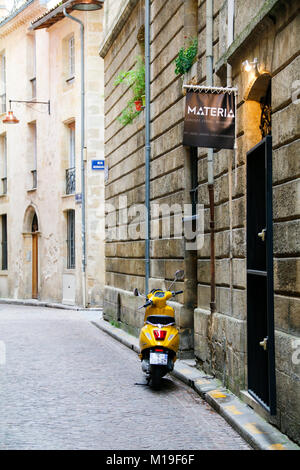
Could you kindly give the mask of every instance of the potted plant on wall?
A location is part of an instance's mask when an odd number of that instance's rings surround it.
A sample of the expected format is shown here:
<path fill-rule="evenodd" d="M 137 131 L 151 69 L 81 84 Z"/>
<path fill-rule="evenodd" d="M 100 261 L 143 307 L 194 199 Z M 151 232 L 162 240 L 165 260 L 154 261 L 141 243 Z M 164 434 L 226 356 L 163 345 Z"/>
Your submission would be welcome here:
<path fill-rule="evenodd" d="M 189 38 L 187 42 L 187 47 L 182 47 L 179 51 L 178 55 L 174 62 L 176 66 L 175 71 L 175 75 L 183 75 L 188 72 L 193 65 L 197 61 L 198 43 L 198 38 L 196 37 L 194 38 Z M 184 38 L 187 39 L 187 37 Z"/>
<path fill-rule="evenodd" d="M 137 57 L 137 62 L 135 68 L 126 72 L 123 71 L 119 73 L 113 85 L 118 85 L 122 83 L 130 87 L 134 96 L 129 100 L 118 119 L 122 125 L 126 125 L 133 122 L 134 119 L 139 115 L 142 110 L 143 102 L 143 98 L 142 98 L 145 94 L 145 66 L 144 62 L 141 57 Z"/>

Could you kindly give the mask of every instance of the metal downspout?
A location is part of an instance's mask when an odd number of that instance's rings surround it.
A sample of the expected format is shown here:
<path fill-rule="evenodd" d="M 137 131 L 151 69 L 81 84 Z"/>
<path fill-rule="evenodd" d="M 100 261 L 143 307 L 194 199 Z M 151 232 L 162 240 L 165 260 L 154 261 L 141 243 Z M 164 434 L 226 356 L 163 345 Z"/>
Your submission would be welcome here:
<path fill-rule="evenodd" d="M 150 266 L 150 222 L 151 218 L 150 207 L 150 159 L 151 155 L 150 134 L 150 0 L 145 0 L 145 100 L 146 104 L 145 109 L 145 194 L 146 216 L 145 245 L 145 293 L 148 294 L 149 290 Z"/>
<path fill-rule="evenodd" d="M 85 215 L 85 168 L 84 159 L 85 137 L 85 86 L 84 79 L 85 81 L 84 70 L 84 25 L 82 21 L 75 17 L 67 13 L 65 7 L 63 10 L 64 16 L 69 18 L 74 21 L 80 24 L 81 44 L 81 182 L 82 204 L 82 222 L 81 226 L 82 240 L 82 291 L 83 307 L 86 307 L 86 238 Z"/>
<path fill-rule="evenodd" d="M 210 239 L 211 251 L 210 255 L 211 261 L 211 299 L 210 303 L 211 315 L 215 312 L 216 308 L 215 297 L 215 246 L 214 223 L 214 179 L 213 156 L 213 148 L 208 148 L 208 184 L 210 208 Z M 213 0 L 207 0 L 206 3 L 206 80 L 207 86 L 213 86 Z"/>
<path fill-rule="evenodd" d="M 215 293 L 215 248 L 214 215 L 214 179 L 213 156 L 213 148 L 208 148 L 208 154 L 207 158 L 208 162 L 208 188 L 209 196 L 210 218 L 210 295 L 210 315 L 208 323 L 208 341 L 210 352 L 211 370 L 214 371 L 215 352 L 214 350 L 212 338 L 213 334 L 213 318 L 216 310 Z M 208 87 L 213 86 L 213 0 L 206 0 L 206 84 Z"/>
<path fill-rule="evenodd" d="M 229 198 L 229 239 L 229 264 L 230 286 L 230 306 L 231 314 L 233 311 L 233 253 L 232 249 L 233 241 L 233 218 L 232 195 L 232 173 L 233 155 L 235 151 L 229 150 L 228 159 L 228 176 Z M 227 48 L 229 48 L 233 41 L 234 37 L 234 16 L 235 0 L 228 0 L 227 7 L 227 22 L 228 26 L 227 37 Z M 227 87 L 232 87 L 232 66 L 227 63 Z"/>

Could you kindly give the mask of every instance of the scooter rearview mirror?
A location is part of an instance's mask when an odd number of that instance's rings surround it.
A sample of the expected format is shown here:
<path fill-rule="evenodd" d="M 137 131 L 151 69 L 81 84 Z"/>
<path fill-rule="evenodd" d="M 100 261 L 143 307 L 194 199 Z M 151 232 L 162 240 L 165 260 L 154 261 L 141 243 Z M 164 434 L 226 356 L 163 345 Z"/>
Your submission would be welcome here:
<path fill-rule="evenodd" d="M 133 292 L 134 296 L 139 296 L 140 294 L 137 288 L 135 288 Z"/>
<path fill-rule="evenodd" d="M 176 281 L 181 280 L 184 278 L 184 271 L 182 270 L 177 270 L 175 273 L 175 279 Z"/>
<path fill-rule="evenodd" d="M 176 281 L 181 280 L 184 278 L 184 271 L 182 270 L 177 270 L 175 273 L 174 279 L 170 285 L 168 290 L 170 291 L 171 288 Z"/>

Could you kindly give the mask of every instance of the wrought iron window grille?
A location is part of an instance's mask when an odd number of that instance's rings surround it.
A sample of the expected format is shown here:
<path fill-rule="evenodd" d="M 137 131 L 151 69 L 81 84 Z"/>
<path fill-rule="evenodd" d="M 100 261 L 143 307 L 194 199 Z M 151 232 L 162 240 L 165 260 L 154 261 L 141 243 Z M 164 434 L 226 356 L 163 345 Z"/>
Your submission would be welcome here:
<path fill-rule="evenodd" d="M 66 170 L 66 194 L 74 194 L 75 192 L 75 166 L 74 168 L 70 168 Z"/>

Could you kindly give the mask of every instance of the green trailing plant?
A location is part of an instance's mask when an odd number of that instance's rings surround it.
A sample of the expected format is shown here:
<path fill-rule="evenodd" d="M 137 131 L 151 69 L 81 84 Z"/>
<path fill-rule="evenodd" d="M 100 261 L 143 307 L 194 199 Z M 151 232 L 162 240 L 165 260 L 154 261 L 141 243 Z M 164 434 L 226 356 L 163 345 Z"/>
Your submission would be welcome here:
<path fill-rule="evenodd" d="M 133 122 L 134 119 L 140 114 L 141 110 L 137 112 L 135 105 L 135 101 L 142 101 L 142 97 L 145 93 L 145 66 L 144 62 L 140 56 L 137 59 L 136 67 L 133 69 L 125 72 L 121 71 L 114 82 L 114 85 L 124 84 L 131 88 L 133 96 L 128 102 L 126 106 L 123 110 L 121 114 L 118 118 L 119 122 L 124 126 Z"/>
<path fill-rule="evenodd" d="M 116 320 L 111 320 L 110 323 L 111 325 L 117 328 L 120 328 L 120 326 L 119 322 L 115 321 Z"/>
<path fill-rule="evenodd" d="M 191 38 L 188 43 L 188 47 L 182 47 L 179 51 L 178 55 L 174 61 L 176 66 L 175 70 L 175 74 L 178 75 L 182 75 L 188 71 L 192 66 L 196 59 L 198 50 L 198 41 L 197 37 L 195 38 Z"/>

